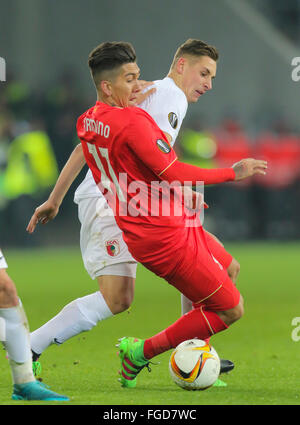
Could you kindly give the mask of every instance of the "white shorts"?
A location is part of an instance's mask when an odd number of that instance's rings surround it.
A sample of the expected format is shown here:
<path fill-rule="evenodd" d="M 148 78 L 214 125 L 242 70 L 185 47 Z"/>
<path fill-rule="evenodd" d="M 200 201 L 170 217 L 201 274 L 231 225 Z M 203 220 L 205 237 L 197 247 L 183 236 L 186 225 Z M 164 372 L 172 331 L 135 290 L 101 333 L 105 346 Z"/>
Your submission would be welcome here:
<path fill-rule="evenodd" d="M 6 269 L 8 267 L 5 259 L 3 254 L 1 250 L 0 251 L 0 269 L 4 269 L 4 268 Z"/>
<path fill-rule="evenodd" d="M 92 279 L 102 275 L 113 275 L 126 276 L 136 278 L 137 261 L 131 255 L 123 239 L 122 232 L 117 225 L 114 216 L 109 214 L 110 210 L 104 198 L 94 198 L 79 199 L 78 203 L 78 215 L 81 223 L 80 238 L 80 244 L 82 256 L 85 268 Z"/>

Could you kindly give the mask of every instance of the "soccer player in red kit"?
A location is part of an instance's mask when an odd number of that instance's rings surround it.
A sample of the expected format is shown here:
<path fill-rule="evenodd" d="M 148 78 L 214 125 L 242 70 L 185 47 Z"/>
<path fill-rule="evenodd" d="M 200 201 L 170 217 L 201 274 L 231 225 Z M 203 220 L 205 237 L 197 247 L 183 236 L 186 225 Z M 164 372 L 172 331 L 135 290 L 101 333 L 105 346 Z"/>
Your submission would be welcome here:
<path fill-rule="evenodd" d="M 103 43 L 90 54 L 89 63 L 99 98 L 95 105 L 78 118 L 77 131 L 83 147 L 84 154 L 95 180 L 114 212 L 117 224 L 123 232 L 125 242 L 134 258 L 156 274 L 162 277 L 193 302 L 195 308 L 160 333 L 144 341 L 136 338 L 126 338 L 121 341 L 120 354 L 122 365 L 121 381 L 123 386 L 132 387 L 136 385 L 136 376 L 152 357 L 176 346 L 182 341 L 196 337 L 204 339 L 225 329 L 243 315 L 243 300 L 227 273 L 211 254 L 200 221 L 197 226 L 190 226 L 180 196 L 179 185 L 195 185 L 202 181 L 204 185 L 244 179 L 255 174 L 265 174 L 266 162 L 247 158 L 229 168 L 208 170 L 179 162 L 166 137 L 146 111 L 128 105 L 138 87 L 139 68 L 133 59 L 131 45 L 127 43 Z"/>

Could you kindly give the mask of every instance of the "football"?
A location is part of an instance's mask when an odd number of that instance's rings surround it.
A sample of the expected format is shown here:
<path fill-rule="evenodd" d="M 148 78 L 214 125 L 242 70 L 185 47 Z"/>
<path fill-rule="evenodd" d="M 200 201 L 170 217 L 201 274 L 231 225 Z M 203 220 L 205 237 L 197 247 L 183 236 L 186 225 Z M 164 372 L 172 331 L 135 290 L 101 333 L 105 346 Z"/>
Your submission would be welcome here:
<path fill-rule="evenodd" d="M 169 363 L 169 368 L 171 376 L 174 382 L 182 388 L 188 390 L 204 390 L 212 386 L 218 378 L 220 371 L 220 359 L 215 349 L 204 341 L 199 339 L 192 339 L 183 342 L 177 346 L 175 350 L 172 352 Z"/>

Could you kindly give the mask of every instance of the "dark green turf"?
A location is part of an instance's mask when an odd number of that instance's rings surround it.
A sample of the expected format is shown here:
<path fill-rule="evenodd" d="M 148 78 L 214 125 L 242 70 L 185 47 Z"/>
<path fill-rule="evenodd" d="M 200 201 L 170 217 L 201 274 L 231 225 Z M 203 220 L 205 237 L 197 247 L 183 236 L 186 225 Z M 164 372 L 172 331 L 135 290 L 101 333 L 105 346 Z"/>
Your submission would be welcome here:
<path fill-rule="evenodd" d="M 245 316 L 226 331 L 210 340 L 221 357 L 233 360 L 236 366 L 235 370 L 223 378 L 229 385 L 225 388 L 212 388 L 203 392 L 189 392 L 182 390 L 171 381 L 168 370 L 169 352 L 157 357 L 158 365 L 154 365 L 151 374 L 144 370 L 139 377 L 137 389 L 121 389 L 117 380 L 119 363 L 115 346 L 118 337 L 126 336 L 149 337 L 176 320 L 180 312 L 179 296 L 173 288 L 139 265 L 135 299 L 130 313 L 126 312 L 101 323 L 91 331 L 77 337 L 61 346 L 52 346 L 42 356 L 43 380 L 55 391 L 68 395 L 71 399 L 69 404 L 134 405 L 155 404 L 159 405 L 236 404 L 256 405 L 261 404 L 300 404 L 300 374 L 299 363 L 300 343 L 292 340 L 292 319 L 300 316 L 300 280 L 299 276 L 300 244 L 233 244 L 226 246 L 242 265 L 238 286 L 245 299 Z M 83 267 L 79 249 L 75 248 L 35 251 L 5 251 L 9 267 L 9 273 L 16 283 L 28 316 L 32 331 L 59 311 L 67 302 L 97 290 L 96 283 L 89 278 Z M 0 390 L 0 404 L 17 404 L 11 400 L 11 378 L 4 350 L 1 355 L 0 368 L 1 383 Z M 40 402 L 29 402 L 25 404 L 43 404 Z"/>

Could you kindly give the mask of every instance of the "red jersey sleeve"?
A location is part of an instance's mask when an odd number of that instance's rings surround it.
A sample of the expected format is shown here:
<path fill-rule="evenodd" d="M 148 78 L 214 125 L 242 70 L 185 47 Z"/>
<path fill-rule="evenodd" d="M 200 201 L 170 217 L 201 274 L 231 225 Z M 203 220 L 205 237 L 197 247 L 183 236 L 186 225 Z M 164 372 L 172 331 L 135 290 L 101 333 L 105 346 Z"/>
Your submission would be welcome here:
<path fill-rule="evenodd" d="M 131 116 L 129 137 L 128 144 L 133 154 L 139 158 L 143 163 L 147 167 L 160 177 L 177 159 L 175 152 L 169 144 L 163 132 L 159 128 L 152 118 L 144 111 L 140 110 L 140 111 L 135 108 L 135 112 L 132 112 Z"/>
<path fill-rule="evenodd" d="M 131 134 L 129 145 L 131 149 L 139 159 L 161 179 L 169 182 L 178 181 L 182 183 L 190 181 L 195 184 L 199 181 L 203 181 L 205 185 L 214 184 L 235 180 L 235 173 L 233 168 L 205 169 L 188 164 L 183 163 L 178 161 L 175 152 L 169 144 L 163 133 L 149 115 L 142 111 L 132 115 L 130 124 Z"/>
<path fill-rule="evenodd" d="M 166 180 L 170 182 L 176 180 L 180 181 L 182 183 L 190 181 L 194 184 L 198 181 L 202 181 L 204 185 L 216 184 L 235 180 L 235 172 L 233 168 L 205 169 L 189 164 L 184 163 L 177 161 L 164 172 L 161 178 Z"/>

